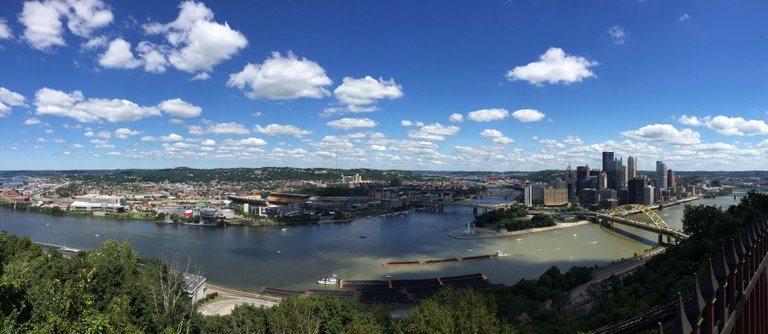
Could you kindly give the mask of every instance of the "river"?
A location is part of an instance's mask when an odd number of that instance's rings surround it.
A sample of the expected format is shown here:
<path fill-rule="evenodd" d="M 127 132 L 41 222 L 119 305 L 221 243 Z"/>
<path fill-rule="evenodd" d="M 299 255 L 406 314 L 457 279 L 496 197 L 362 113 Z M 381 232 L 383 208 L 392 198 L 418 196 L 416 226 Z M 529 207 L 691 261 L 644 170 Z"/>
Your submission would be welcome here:
<path fill-rule="evenodd" d="M 388 275 L 394 278 L 418 278 L 457 275 L 482 272 L 494 283 L 512 284 L 522 278 L 536 278 L 551 266 L 556 264 L 563 271 L 575 265 L 602 265 L 649 249 L 648 245 L 609 233 L 594 224 L 516 237 L 472 240 L 460 240 L 448 237 L 446 233 L 470 221 L 473 209 L 466 206 L 450 205 L 441 213 L 418 211 L 402 215 L 358 219 L 350 223 L 292 226 L 283 231 L 277 227 L 239 227 L 217 228 L 159 224 L 143 221 L 119 220 L 101 217 L 62 217 L 0 209 L 0 229 L 11 234 L 27 236 L 36 241 L 82 248 L 96 248 L 106 239 L 128 240 L 141 257 L 179 258 L 197 265 L 209 281 L 238 289 L 257 290 L 266 286 L 291 289 L 315 288 L 317 278 L 335 273 L 345 279 L 383 279 Z M 382 267 L 382 262 L 460 257 L 495 253 L 498 248 L 510 255 L 499 259 L 405 267 Z M 661 214 L 674 227 L 678 228 L 683 209 L 681 205 L 665 208 Z M 693 203 L 724 205 L 736 203 L 731 196 L 705 199 Z M 476 201 L 483 203 L 504 202 L 504 196 L 486 196 Z"/>

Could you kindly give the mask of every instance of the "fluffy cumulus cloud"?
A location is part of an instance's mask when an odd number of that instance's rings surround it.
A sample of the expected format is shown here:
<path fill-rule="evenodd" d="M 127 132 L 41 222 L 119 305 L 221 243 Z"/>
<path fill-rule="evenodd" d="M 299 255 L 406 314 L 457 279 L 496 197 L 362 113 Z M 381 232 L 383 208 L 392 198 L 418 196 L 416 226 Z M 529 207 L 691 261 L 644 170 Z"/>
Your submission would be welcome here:
<path fill-rule="evenodd" d="M 575 136 L 567 136 L 563 141 L 564 144 L 571 145 L 579 145 L 583 144 L 583 142 L 579 137 Z"/>
<path fill-rule="evenodd" d="M 768 134 L 768 124 L 762 120 L 747 120 L 741 117 L 732 117 L 720 115 L 716 116 L 707 116 L 703 118 L 699 118 L 695 116 L 682 115 L 678 120 L 680 123 L 693 126 L 704 126 L 715 131 L 721 135 L 732 136 L 736 135 L 739 136 L 762 135 Z"/>
<path fill-rule="evenodd" d="M 589 69 L 599 64 L 598 62 L 589 60 L 583 57 L 566 54 L 562 49 L 553 47 L 549 49 L 540 57 L 539 61 L 516 67 L 507 73 L 507 78 L 511 80 L 523 80 L 535 85 L 542 85 L 543 83 L 556 84 L 568 84 L 581 81 L 587 78 L 593 77 L 596 75 Z"/>
<path fill-rule="evenodd" d="M 502 120 L 509 117 L 509 113 L 506 109 L 500 108 L 496 108 L 492 109 L 484 109 L 473 111 L 468 113 L 467 118 L 473 121 L 478 122 L 486 122 L 493 121 Z"/>
<path fill-rule="evenodd" d="M 410 130 L 408 133 L 408 137 L 413 139 L 417 139 L 433 141 L 440 141 L 444 140 L 448 137 L 455 135 L 460 131 L 460 128 L 456 126 L 445 126 L 439 123 L 430 124 L 421 126 L 418 130 Z"/>
<path fill-rule="evenodd" d="M 654 124 L 643 126 L 637 130 L 625 131 L 621 134 L 626 137 L 649 141 L 677 145 L 691 145 L 700 143 L 700 134 L 697 132 L 690 129 L 684 129 L 680 130 L 669 124 Z"/>
<path fill-rule="evenodd" d="M 325 87 L 332 83 L 331 79 L 327 76 L 324 69 L 315 62 L 304 58 L 300 59 L 290 51 L 285 57 L 280 52 L 275 52 L 261 64 L 247 64 L 242 71 L 230 75 L 227 85 L 231 87 L 235 87 L 246 91 L 246 96 L 252 99 L 283 100 L 301 98 L 321 98 L 331 94 Z"/>
<path fill-rule="evenodd" d="M 342 118 L 337 120 L 327 122 L 326 124 L 334 129 L 347 130 L 372 128 L 378 125 L 375 121 L 368 118 Z"/>
<path fill-rule="evenodd" d="M 32 117 L 27 119 L 22 123 L 25 125 L 38 125 L 42 123 L 36 118 Z"/>
<path fill-rule="evenodd" d="M 139 135 L 141 132 L 136 130 L 132 130 L 127 128 L 120 128 L 114 131 L 115 138 L 120 139 L 127 139 L 130 137 Z"/>
<path fill-rule="evenodd" d="M 141 61 L 135 58 L 132 52 L 130 43 L 120 38 L 117 38 L 109 43 L 107 50 L 99 57 L 99 64 L 104 67 L 109 68 L 119 68 L 130 69 L 135 68 L 141 65 Z"/>
<path fill-rule="evenodd" d="M 184 137 L 180 135 L 173 133 L 170 134 L 165 136 L 154 137 L 152 136 L 145 136 L 139 139 L 142 141 L 149 142 L 161 141 L 159 142 L 179 142 L 185 139 L 184 138 Z"/>
<path fill-rule="evenodd" d="M 253 128 L 253 132 L 263 134 L 269 136 L 281 136 L 279 135 L 292 136 L 297 138 L 301 138 L 304 136 L 312 133 L 311 131 L 303 130 L 295 126 L 291 125 L 270 124 L 264 127 L 257 125 Z"/>
<path fill-rule="evenodd" d="M 350 77 L 345 77 L 341 85 L 334 90 L 334 95 L 341 103 L 349 105 L 367 105 L 374 104 L 377 100 L 384 99 L 395 99 L 403 97 L 402 87 L 396 83 L 393 79 L 387 80 L 380 79 L 375 79 L 370 76 L 358 79 Z"/>
<path fill-rule="evenodd" d="M 521 109 L 512 113 L 512 117 L 516 119 L 521 122 L 535 122 L 544 119 L 546 115 L 536 110 L 532 109 Z"/>
<path fill-rule="evenodd" d="M 508 145 L 514 143 L 514 140 L 508 137 L 504 136 L 502 132 L 498 130 L 494 129 L 484 129 L 480 134 L 484 137 L 492 139 L 493 143 L 498 144 L 504 145 Z"/>
<path fill-rule="evenodd" d="M 61 46 L 66 45 L 63 35 L 64 30 L 63 20 L 66 19 L 68 30 L 75 35 L 86 38 L 90 36 L 94 30 L 107 26 L 113 21 L 113 15 L 109 7 L 100 0 L 47 0 L 43 1 L 26 1 L 19 19 L 25 28 L 23 35 L 24 40 L 32 47 L 41 50 L 47 50 L 54 46 Z"/>
<path fill-rule="evenodd" d="M 119 122 L 136 121 L 147 117 L 160 116 L 160 110 L 155 107 L 145 107 L 124 99 L 113 99 L 91 98 L 86 99 L 81 91 L 76 91 L 69 93 L 48 88 L 42 88 L 36 92 L 35 106 L 37 115 L 47 115 L 72 118 L 80 122 L 100 122 L 104 120 L 113 123 Z"/>
<path fill-rule="evenodd" d="M 179 6 L 180 12 L 175 21 L 163 24 L 154 22 L 144 25 L 145 32 L 149 34 L 163 34 L 169 44 L 166 55 L 161 53 L 159 48 L 152 48 L 156 53 L 153 61 L 156 65 L 162 63 L 160 56 L 167 57 L 167 61 L 176 68 L 189 73 L 210 72 L 214 66 L 225 60 L 229 59 L 246 46 L 248 42 L 244 35 L 238 31 L 231 28 L 227 23 L 221 24 L 213 20 L 213 12 L 202 3 L 191 1 L 184 1 Z"/>
<path fill-rule="evenodd" d="M 217 135 L 242 135 L 250 133 L 248 129 L 242 125 L 238 123 L 232 122 L 221 123 L 211 124 L 206 131 L 206 133 Z"/>
<path fill-rule="evenodd" d="M 11 107 L 20 106 L 26 106 L 25 101 L 25 97 L 18 93 L 12 91 L 4 87 L 0 87 L 0 117 L 8 116 L 11 112 Z"/>
<path fill-rule="evenodd" d="M 7 24 L 7 23 L 4 19 L 0 19 L 0 39 L 9 39 L 12 37 L 12 33 L 10 28 Z"/>
<path fill-rule="evenodd" d="M 627 38 L 628 38 L 628 34 L 622 27 L 617 25 L 612 25 L 614 26 L 609 27 L 607 31 L 607 32 L 612 39 L 614 43 L 614 44 L 619 45 L 624 44 Z"/>
<path fill-rule="evenodd" d="M 163 112 L 174 117 L 184 118 L 195 117 L 200 116 L 202 112 L 202 108 L 191 104 L 178 98 L 174 98 L 176 99 L 171 99 L 162 101 L 158 106 Z"/>
<path fill-rule="evenodd" d="M 449 116 L 449 121 L 452 122 L 456 123 L 460 123 L 464 121 L 464 117 L 462 114 L 458 113 L 454 113 Z"/>

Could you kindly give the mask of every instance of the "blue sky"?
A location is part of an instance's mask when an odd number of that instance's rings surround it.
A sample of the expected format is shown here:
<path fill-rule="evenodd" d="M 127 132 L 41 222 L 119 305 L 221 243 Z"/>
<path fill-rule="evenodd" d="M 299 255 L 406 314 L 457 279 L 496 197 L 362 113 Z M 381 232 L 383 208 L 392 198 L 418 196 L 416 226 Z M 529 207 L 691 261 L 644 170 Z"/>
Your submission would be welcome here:
<path fill-rule="evenodd" d="M 571 1 L 221 1 L 217 2 L 50 0 L 2 2 L 0 17 L 0 169 L 69 169 L 195 167 L 250 167 L 271 166 L 464 170 L 533 170 L 587 164 L 599 167 L 600 151 L 609 150 L 621 156 L 637 155 L 640 169 L 652 170 L 657 159 L 677 170 L 764 170 L 768 164 L 768 25 L 765 21 L 768 4 L 762 1 L 722 2 L 638 0 L 577 2 Z"/>

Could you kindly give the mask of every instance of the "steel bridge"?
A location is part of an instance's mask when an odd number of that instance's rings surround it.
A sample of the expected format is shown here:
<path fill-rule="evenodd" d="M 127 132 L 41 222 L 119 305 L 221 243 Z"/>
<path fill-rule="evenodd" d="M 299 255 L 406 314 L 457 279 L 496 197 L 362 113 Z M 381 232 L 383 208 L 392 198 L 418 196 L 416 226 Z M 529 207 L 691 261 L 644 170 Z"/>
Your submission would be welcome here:
<path fill-rule="evenodd" d="M 685 240 L 690 236 L 672 228 L 654 211 L 645 205 L 633 204 L 617 206 L 616 208 L 607 213 L 591 212 L 586 212 L 585 215 L 592 217 L 598 220 L 608 221 L 625 225 L 671 237 L 677 240 Z M 636 214 L 641 213 L 650 219 L 650 223 L 629 219 L 625 216 L 632 214 Z"/>

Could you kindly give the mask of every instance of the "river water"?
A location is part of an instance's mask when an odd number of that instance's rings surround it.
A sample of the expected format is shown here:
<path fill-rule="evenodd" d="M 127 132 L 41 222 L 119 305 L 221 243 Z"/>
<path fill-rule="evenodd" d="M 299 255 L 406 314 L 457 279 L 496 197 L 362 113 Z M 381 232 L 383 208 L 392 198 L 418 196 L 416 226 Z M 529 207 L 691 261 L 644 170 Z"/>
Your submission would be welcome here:
<path fill-rule="evenodd" d="M 642 252 L 651 246 L 607 232 L 594 224 L 515 237 L 469 240 L 460 240 L 448 237 L 447 233 L 465 224 L 472 218 L 472 207 L 450 205 L 441 213 L 418 211 L 400 215 L 359 219 L 350 223 L 292 226 L 283 231 L 277 227 L 237 227 L 219 228 L 167 225 L 143 221 L 119 220 L 101 217 L 61 217 L 0 209 L 0 229 L 11 234 L 27 236 L 36 241 L 81 248 L 96 248 L 106 239 L 128 240 L 141 257 L 181 258 L 197 265 L 210 282 L 240 289 L 257 290 L 266 286 L 291 289 L 317 288 L 316 279 L 335 273 L 346 279 L 383 279 L 388 275 L 394 278 L 426 278 L 482 272 L 494 283 L 512 284 L 522 278 L 536 278 L 554 264 L 564 271 L 575 265 L 601 265 Z M 493 254 L 498 250 L 506 251 L 510 256 L 498 259 L 404 267 L 383 267 L 384 262 L 434 259 Z M 661 214 L 674 228 L 680 228 L 683 206 L 664 208 Z M 712 199 L 703 199 L 694 203 L 721 205 L 736 204 L 732 196 Z M 506 200 L 503 196 L 486 196 L 477 203 L 498 203 Z"/>

